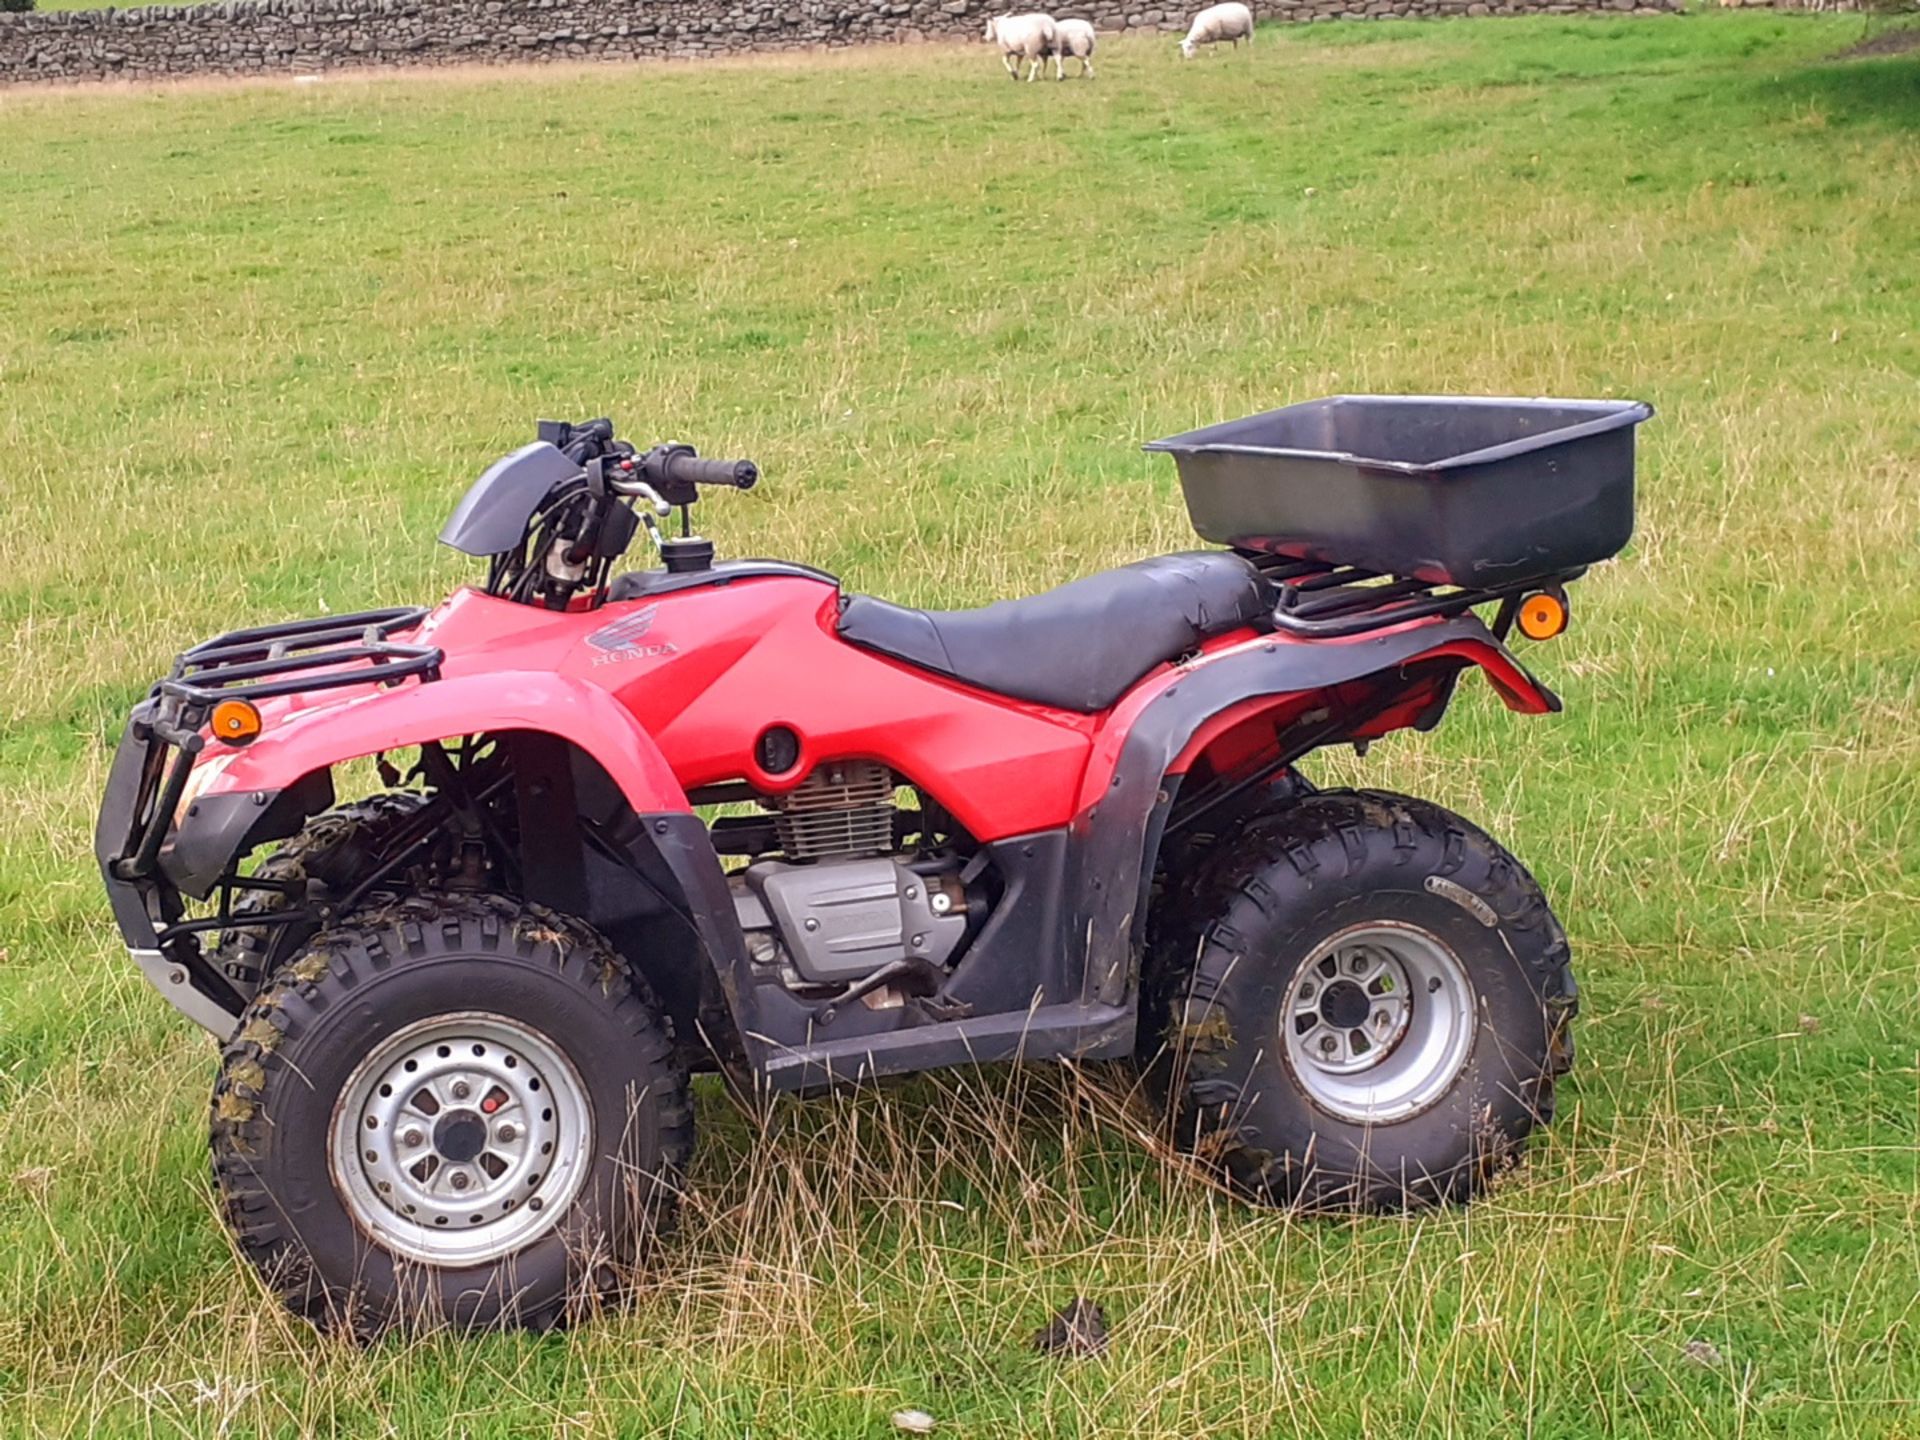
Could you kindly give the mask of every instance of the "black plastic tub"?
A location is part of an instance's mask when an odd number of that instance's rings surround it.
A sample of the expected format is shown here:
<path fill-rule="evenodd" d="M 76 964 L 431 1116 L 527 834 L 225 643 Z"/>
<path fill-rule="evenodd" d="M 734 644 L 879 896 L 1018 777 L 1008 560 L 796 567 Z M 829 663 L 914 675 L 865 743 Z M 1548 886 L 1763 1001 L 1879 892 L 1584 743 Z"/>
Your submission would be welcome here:
<path fill-rule="evenodd" d="M 1144 448 L 1173 454 L 1194 527 L 1207 541 L 1475 588 L 1494 587 L 1577 569 L 1618 553 L 1632 534 L 1634 515 L 1634 428 L 1654 412 L 1644 403 L 1624 401 L 1335 395 L 1153 442 Z"/>

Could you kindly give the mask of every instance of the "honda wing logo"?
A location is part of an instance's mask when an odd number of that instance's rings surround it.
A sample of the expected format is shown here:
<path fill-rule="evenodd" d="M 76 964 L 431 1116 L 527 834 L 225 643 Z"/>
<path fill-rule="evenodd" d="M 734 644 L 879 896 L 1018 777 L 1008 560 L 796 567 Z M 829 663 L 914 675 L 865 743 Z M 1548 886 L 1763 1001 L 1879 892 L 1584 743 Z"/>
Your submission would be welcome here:
<path fill-rule="evenodd" d="M 658 606 L 649 606 L 630 615 L 623 616 L 601 627 L 586 637 L 586 643 L 599 652 L 592 660 L 595 666 L 647 658 L 656 658 L 677 653 L 677 647 L 669 642 L 642 643 L 653 626 Z"/>

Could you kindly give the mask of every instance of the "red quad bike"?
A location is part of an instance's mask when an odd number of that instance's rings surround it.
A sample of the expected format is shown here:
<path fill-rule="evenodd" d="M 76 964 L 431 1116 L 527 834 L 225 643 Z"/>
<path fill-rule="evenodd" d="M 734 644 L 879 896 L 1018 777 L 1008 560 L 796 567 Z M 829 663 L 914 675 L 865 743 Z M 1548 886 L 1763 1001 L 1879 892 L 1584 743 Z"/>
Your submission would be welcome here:
<path fill-rule="evenodd" d="M 555 424 L 479 477 L 440 539 L 488 562 L 485 581 L 439 604 L 241 629 L 188 650 L 133 712 L 111 769 L 96 839 L 107 890 L 133 960 L 165 997 L 225 1045 L 210 1118 L 217 1182 L 237 1244 L 296 1313 L 361 1334 L 395 1322 L 542 1327 L 618 1288 L 647 1235 L 667 1220 L 694 1142 L 688 1075 L 707 1068 L 776 1092 L 976 1062 L 1139 1056 L 1176 1137 L 1254 1199 L 1310 1207 L 1395 1207 L 1471 1197 L 1549 1117 L 1576 1003 L 1567 939 L 1527 869 L 1472 823 L 1425 801 L 1371 790 L 1318 790 L 1297 768 L 1310 751 L 1437 725 L 1463 671 L 1478 667 L 1512 711 L 1549 714 L 1560 704 L 1502 645 L 1511 627 L 1544 639 L 1566 624 L 1565 583 L 1624 545 L 1632 529 L 1634 427 L 1652 412 L 1632 403 L 1335 397 L 1167 439 L 1199 535 L 1226 548 L 1162 556 L 973 611 L 927 612 L 844 592 L 832 575 L 782 561 L 717 561 L 686 509 L 708 487 L 751 488 L 755 465 L 621 443 L 609 422 Z M 662 566 L 611 573 L 645 523 Z"/>

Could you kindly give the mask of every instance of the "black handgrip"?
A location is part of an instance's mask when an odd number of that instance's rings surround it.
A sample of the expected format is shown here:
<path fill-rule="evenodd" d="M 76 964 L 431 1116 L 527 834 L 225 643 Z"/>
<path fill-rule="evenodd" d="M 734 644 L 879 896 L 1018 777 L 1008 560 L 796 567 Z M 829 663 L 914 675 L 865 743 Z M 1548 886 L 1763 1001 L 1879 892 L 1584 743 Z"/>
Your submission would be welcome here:
<path fill-rule="evenodd" d="M 704 459 L 682 453 L 668 456 L 665 466 L 667 480 L 683 484 L 730 486 L 748 491 L 757 483 L 759 472 L 756 464 L 749 460 Z"/>

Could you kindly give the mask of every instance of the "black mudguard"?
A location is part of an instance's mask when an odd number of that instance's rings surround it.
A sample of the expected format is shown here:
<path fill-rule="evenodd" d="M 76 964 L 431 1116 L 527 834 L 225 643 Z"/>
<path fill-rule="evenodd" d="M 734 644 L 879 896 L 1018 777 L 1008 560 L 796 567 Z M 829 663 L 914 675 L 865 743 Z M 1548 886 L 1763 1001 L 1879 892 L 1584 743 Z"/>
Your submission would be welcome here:
<path fill-rule="evenodd" d="M 1469 614 L 1411 629 L 1347 643 L 1309 645 L 1270 643 L 1200 665 L 1145 706 L 1129 732 L 1109 788 L 1101 800 L 1077 817 L 1071 830 L 1077 871 L 1071 889 L 1074 919 L 1069 939 L 1085 941 L 1085 1003 L 1132 1006 L 1137 1002 L 1137 961 L 1144 938 L 1147 895 L 1175 787 L 1167 783 L 1169 768 L 1200 728 L 1226 708 L 1252 698 L 1300 694 L 1382 674 L 1451 643 L 1466 641 L 1495 650 L 1527 674 L 1478 618 Z M 1558 709 L 1557 697 L 1533 682 L 1550 709 Z"/>

